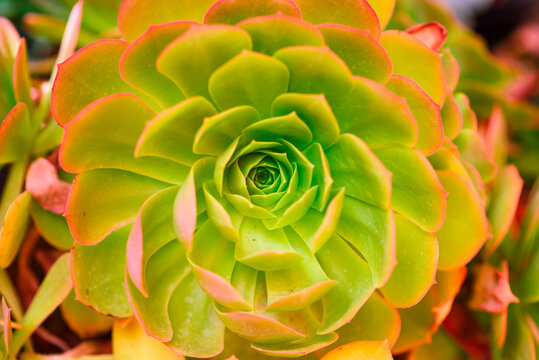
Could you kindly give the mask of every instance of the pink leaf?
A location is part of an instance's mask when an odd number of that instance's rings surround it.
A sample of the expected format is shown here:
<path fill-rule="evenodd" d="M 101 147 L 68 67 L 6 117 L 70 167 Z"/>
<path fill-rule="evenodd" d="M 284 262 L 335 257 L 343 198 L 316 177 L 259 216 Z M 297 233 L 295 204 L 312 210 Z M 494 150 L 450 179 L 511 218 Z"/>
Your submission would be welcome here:
<path fill-rule="evenodd" d="M 438 51 L 444 43 L 447 36 L 447 31 L 444 26 L 436 22 L 430 22 L 432 23 L 419 24 L 410 28 L 405 31 L 412 35 L 426 45 L 435 51 Z"/>
<path fill-rule="evenodd" d="M 470 307 L 477 310 L 493 313 L 500 313 L 506 310 L 510 303 L 517 303 L 520 301 L 512 294 L 509 284 L 508 267 L 507 262 L 503 261 L 501 271 L 486 263 L 478 266 L 476 269 L 476 275 L 474 284 L 472 297 L 469 302 Z"/>
<path fill-rule="evenodd" d="M 61 181 L 58 177 L 56 169 L 54 165 L 45 159 L 39 157 L 29 168 L 26 179 L 26 189 L 39 204 L 45 209 L 58 214 L 62 214 L 65 212 L 67 200 L 71 188 L 71 184 Z"/>

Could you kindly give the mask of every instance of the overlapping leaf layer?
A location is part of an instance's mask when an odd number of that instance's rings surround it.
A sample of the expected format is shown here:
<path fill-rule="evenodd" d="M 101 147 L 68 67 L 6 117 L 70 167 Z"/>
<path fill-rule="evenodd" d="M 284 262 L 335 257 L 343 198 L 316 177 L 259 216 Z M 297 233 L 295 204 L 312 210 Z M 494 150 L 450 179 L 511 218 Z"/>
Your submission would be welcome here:
<path fill-rule="evenodd" d="M 124 40 L 102 40 L 85 47 L 60 66 L 52 94 L 53 116 L 66 130 L 58 157 L 64 170 L 77 174 L 65 214 L 77 243 L 71 254 L 76 297 L 103 313 L 125 316 L 134 314 L 147 333 L 187 356 L 212 357 L 222 352 L 225 338 L 240 336 L 259 352 L 275 356 L 299 356 L 325 347 L 341 338 L 348 341 L 389 339 L 390 347 L 395 344 L 401 319 L 395 309 L 424 304 L 436 306 L 450 299 L 437 288 L 431 288 L 437 275 L 459 285 L 461 268 L 474 256 L 489 235 L 482 194 L 483 182 L 493 177 L 496 169 L 490 158 L 465 95 L 453 93 L 459 68 L 447 50 L 436 52 L 444 38 L 429 39 L 415 32 L 381 31 L 380 20 L 386 23 L 391 14 L 392 1 L 377 1 L 373 8 L 365 1 L 266 0 L 202 2 L 161 0 L 153 2 L 124 0 L 118 20 Z M 376 331 L 364 330 L 374 322 L 364 307 L 377 310 Z M 415 340 L 402 337 L 396 346 L 406 350 Z"/>

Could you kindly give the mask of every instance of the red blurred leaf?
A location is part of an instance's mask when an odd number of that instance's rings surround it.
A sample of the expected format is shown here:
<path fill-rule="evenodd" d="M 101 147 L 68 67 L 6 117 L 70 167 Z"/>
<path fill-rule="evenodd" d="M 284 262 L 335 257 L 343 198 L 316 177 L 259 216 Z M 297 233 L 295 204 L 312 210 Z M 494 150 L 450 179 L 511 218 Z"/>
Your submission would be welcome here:
<path fill-rule="evenodd" d="M 463 305 L 459 303 L 455 303 L 449 315 L 443 323 L 445 329 L 474 360 L 490 360 L 491 358 L 489 339 L 486 333 L 484 333 L 479 324 L 471 312 Z"/>
<path fill-rule="evenodd" d="M 447 36 L 447 31 L 444 26 L 436 22 L 430 22 L 432 23 L 419 24 L 410 28 L 405 31 L 412 35 L 426 45 L 435 51 L 438 51 L 444 43 Z"/>
<path fill-rule="evenodd" d="M 518 298 L 514 296 L 510 289 L 508 275 L 508 265 L 504 260 L 501 271 L 486 263 L 479 265 L 475 268 L 476 275 L 473 287 L 472 297 L 469 302 L 469 306 L 473 309 L 494 313 L 500 313 L 506 310 L 509 304 L 515 302 L 519 302 Z"/>
<path fill-rule="evenodd" d="M 29 168 L 26 179 L 26 189 L 37 201 L 43 208 L 52 212 L 59 214 L 63 214 L 65 210 L 68 196 L 71 189 L 71 185 L 59 179 L 57 173 L 55 166 L 47 160 L 39 157 Z"/>

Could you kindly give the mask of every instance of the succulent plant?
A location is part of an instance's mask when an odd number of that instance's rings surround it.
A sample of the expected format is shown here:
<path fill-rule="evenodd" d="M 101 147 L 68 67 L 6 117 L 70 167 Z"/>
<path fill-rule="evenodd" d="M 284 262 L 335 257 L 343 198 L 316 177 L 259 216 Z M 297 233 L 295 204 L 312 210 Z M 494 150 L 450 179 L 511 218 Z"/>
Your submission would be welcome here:
<path fill-rule="evenodd" d="M 59 66 L 52 94 L 52 114 L 65 131 L 58 158 L 64 170 L 77 174 L 65 214 L 77 243 L 72 252 L 73 281 L 77 298 L 101 312 L 125 318 L 134 314 L 147 333 L 183 355 L 209 358 L 222 352 L 225 338 L 243 337 L 257 351 L 275 356 L 298 356 L 326 347 L 338 339 L 371 340 L 377 335 L 353 332 L 362 305 L 387 308 L 395 343 L 400 317 L 393 309 L 414 306 L 428 293 L 427 309 L 450 302 L 455 292 L 432 286 L 438 269 L 438 277 L 456 278 L 490 235 L 482 198 L 483 184 L 496 174 L 465 94 L 452 95 L 459 77 L 457 63 L 448 50 L 437 53 L 445 38 L 445 29 L 438 24 L 427 24 L 407 31 L 380 31 L 391 16 L 392 2 L 283 0 L 197 2 L 161 0 L 157 3 L 124 0 L 118 17 L 123 40 L 102 40 L 85 47 Z M 418 341 L 404 339 L 401 350 Z"/>

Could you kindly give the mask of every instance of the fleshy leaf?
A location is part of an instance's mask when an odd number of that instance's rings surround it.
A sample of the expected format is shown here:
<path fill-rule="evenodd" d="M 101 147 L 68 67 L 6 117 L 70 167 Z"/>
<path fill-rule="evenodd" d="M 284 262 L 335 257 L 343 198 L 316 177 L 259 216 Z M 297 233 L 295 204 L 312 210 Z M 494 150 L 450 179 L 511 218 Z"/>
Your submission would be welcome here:
<path fill-rule="evenodd" d="M 167 108 L 176 104 L 180 101 L 184 99 L 184 95 L 176 85 L 169 79 L 157 71 L 156 64 L 157 59 L 162 50 L 174 40 L 187 31 L 196 23 L 187 21 L 183 22 L 175 22 L 156 26 L 152 26 L 139 38 L 128 47 L 122 56 L 120 62 L 120 71 L 126 82 L 150 96 L 163 107 Z"/>
<path fill-rule="evenodd" d="M 359 341 L 340 346 L 326 354 L 321 360 L 352 360 L 356 359 L 369 360 L 392 360 L 393 358 L 388 346 L 387 340 L 383 341 Z"/>
<path fill-rule="evenodd" d="M 66 251 L 71 249 L 75 240 L 70 231 L 65 218 L 61 215 L 50 212 L 42 208 L 37 202 L 33 201 L 30 208 L 31 215 L 34 223 L 40 234 L 49 244 L 58 249 Z"/>
<path fill-rule="evenodd" d="M 34 105 L 31 95 L 31 85 L 28 66 L 28 55 L 27 50 L 26 41 L 23 37 L 20 42 L 13 69 L 13 87 L 15 94 L 15 98 L 18 103 L 24 102 L 30 111 L 30 113 L 33 109 Z"/>
<path fill-rule="evenodd" d="M 304 151 L 305 155 L 314 166 L 313 168 L 312 183 L 317 185 L 319 189 L 314 203 L 313 208 L 319 211 L 323 211 L 325 208 L 330 197 L 334 181 L 331 175 L 329 163 L 320 143 L 314 143 Z"/>
<path fill-rule="evenodd" d="M 191 169 L 187 178 L 180 188 L 177 194 L 174 202 L 173 219 L 174 230 L 179 241 L 183 243 L 188 251 L 192 251 L 192 243 L 193 237 L 197 223 L 197 215 L 204 211 L 202 186 L 206 181 L 210 180 L 215 163 L 214 159 L 208 157 L 198 160 Z"/>
<path fill-rule="evenodd" d="M 275 0 L 271 1 L 261 0 L 219 0 L 209 9 L 205 16 L 204 21 L 207 24 L 211 24 L 220 23 L 233 25 L 243 20 L 251 18 L 265 16 L 280 13 L 290 17 L 301 18 L 300 12 L 293 0 Z"/>
<path fill-rule="evenodd" d="M 367 78 L 383 84 L 390 76 L 392 69 L 392 65 L 386 52 L 383 48 L 371 35 L 368 31 L 362 31 L 351 27 L 334 24 L 324 24 L 317 27 L 323 35 L 327 46 L 341 58 L 348 66 L 353 75 Z"/>
<path fill-rule="evenodd" d="M 82 339 L 94 338 L 107 332 L 111 329 L 114 319 L 103 315 L 86 306 L 75 299 L 75 294 L 73 289 L 59 307 L 63 318 L 71 329 Z"/>
<path fill-rule="evenodd" d="M 253 343 L 252 347 L 261 353 L 271 356 L 296 357 L 299 356 L 306 355 L 316 350 L 329 345 L 336 341 L 338 337 L 335 333 L 328 333 L 330 334 L 316 335 L 308 339 L 296 341 L 284 344 L 267 344 Z"/>
<path fill-rule="evenodd" d="M 115 94 L 94 102 L 83 110 L 65 128 L 64 137 L 59 152 L 59 161 L 65 170 L 71 172 L 81 172 L 101 168 L 114 168 L 124 170 L 151 177 L 167 182 L 178 184 L 184 180 L 188 171 L 187 167 L 167 159 L 151 157 L 134 158 L 135 148 L 140 134 L 143 130 L 147 121 L 153 117 L 154 113 L 135 97 L 128 94 Z"/>
<path fill-rule="evenodd" d="M 442 105 L 446 95 L 446 89 L 445 78 L 441 58 L 437 53 L 409 34 L 404 32 L 391 30 L 383 33 L 381 37 L 381 43 L 389 55 L 393 66 L 393 73 L 407 77 L 418 84 L 431 98 L 438 105 Z"/>
<path fill-rule="evenodd" d="M 13 107 L 3 120 L 0 126 L 0 163 L 2 164 L 14 162 L 21 159 L 29 152 L 33 133 L 35 128 L 32 124 L 28 109 L 25 103 L 19 103 L 14 107 Z"/>
<path fill-rule="evenodd" d="M 200 226 L 195 234 L 193 241 L 193 249 L 188 257 L 195 277 L 200 286 L 217 302 L 226 307 L 244 311 L 249 311 L 253 308 L 230 283 L 236 262 L 234 258 L 234 244 L 222 236 L 213 225 L 209 220 L 201 226 Z"/>
<path fill-rule="evenodd" d="M 65 215 L 71 231 L 76 239 L 83 244 L 96 244 L 112 231 L 132 222 L 136 217 L 140 207 L 149 196 L 169 186 L 168 184 L 143 176 L 119 170 L 97 169 L 79 174 L 75 179 Z"/>
<path fill-rule="evenodd" d="M 420 41 L 428 47 L 435 51 L 438 51 L 444 43 L 447 36 L 447 31 L 444 26 L 437 22 L 429 22 L 431 23 L 419 24 L 410 28 L 405 31 L 410 34 Z"/>
<path fill-rule="evenodd" d="M 374 285 L 378 287 L 382 286 L 388 279 L 396 263 L 396 251 L 395 228 L 393 213 L 392 209 L 384 210 L 363 202 L 352 197 L 345 196 L 344 203 L 342 212 L 336 232 L 356 248 L 366 260 L 369 265 L 373 278 Z"/>
<path fill-rule="evenodd" d="M 249 218 L 245 218 L 240 227 L 240 241 L 236 243 L 235 256 L 237 260 L 258 270 L 270 271 L 289 268 L 302 260 L 303 256 L 299 253 L 291 246 L 283 229 L 270 230 L 259 220 Z"/>
<path fill-rule="evenodd" d="M 342 345 L 356 341 L 382 341 L 387 339 L 390 349 L 395 344 L 400 332 L 400 319 L 398 311 L 380 295 L 375 291 L 368 300 L 362 306 L 356 315 L 349 324 L 344 325 L 338 332 L 339 336 L 339 340 L 335 345 Z"/>
<path fill-rule="evenodd" d="M 519 301 L 511 291 L 509 281 L 509 270 L 507 262 L 503 260 L 501 270 L 499 270 L 487 263 L 477 265 L 474 269 L 475 273 L 474 283 L 471 297 L 468 304 L 472 309 L 494 313 L 500 313 L 506 311 L 510 303 L 518 303 Z"/>
<path fill-rule="evenodd" d="M 454 143 L 458 148 L 462 157 L 462 159 L 472 164 L 479 172 L 484 183 L 493 179 L 497 171 L 497 166 L 491 160 L 491 155 L 490 155 L 485 141 L 478 132 L 470 129 L 465 129 L 460 132 L 458 137 L 454 139 Z"/>
<path fill-rule="evenodd" d="M 185 96 L 189 97 L 199 95 L 211 99 L 208 89 L 208 81 L 213 72 L 229 60 L 244 50 L 250 50 L 252 45 L 249 35 L 241 29 L 223 25 L 211 25 L 194 27 L 167 46 L 159 56 L 157 60 L 157 70 L 166 76 L 177 84 Z M 199 59 L 204 59 L 203 63 Z"/>
<path fill-rule="evenodd" d="M 118 16 L 118 27 L 124 39 L 131 42 L 146 31 L 150 25 L 162 24 L 180 20 L 191 20 L 201 22 L 207 10 L 216 0 L 189 0 L 185 1 L 167 0 L 155 0 L 151 2 L 144 0 L 127 0 L 122 2 Z"/>
<path fill-rule="evenodd" d="M 336 285 L 336 281 L 329 279 L 320 266 L 320 265 L 304 241 L 297 233 L 289 229 L 284 229 L 291 244 L 297 252 L 303 256 L 303 261 L 291 268 L 282 270 L 272 271 L 265 272 L 268 298 L 267 312 L 293 311 L 302 309 L 318 300 L 328 292 L 332 287 Z"/>
<path fill-rule="evenodd" d="M 218 156 L 223 154 L 227 148 L 231 145 L 241 132 L 246 127 L 260 120 L 258 112 L 252 106 L 239 106 L 220 113 L 212 117 L 206 118 L 196 134 L 193 144 L 193 152 L 199 154 L 204 154 Z"/>
<path fill-rule="evenodd" d="M 127 270 L 130 278 L 140 292 L 147 296 L 147 285 L 145 272 L 148 261 L 155 253 L 168 242 L 175 239 L 175 235 L 171 215 L 175 197 L 178 191 L 178 187 L 170 187 L 153 195 L 146 200 L 140 209 L 138 215 L 130 232 L 126 247 Z"/>
<path fill-rule="evenodd" d="M 397 307 L 409 307 L 419 302 L 434 283 L 438 256 L 438 245 L 434 233 L 428 233 L 422 230 L 409 220 L 403 216 L 397 215 L 395 218 L 396 240 L 396 250 L 397 263 L 387 283 L 381 289 L 382 295 L 392 304 Z"/>
<path fill-rule="evenodd" d="M 430 164 L 424 156 L 416 150 L 400 148 L 388 148 L 375 151 L 376 154 L 389 171 L 392 173 L 392 185 L 391 204 L 395 210 L 411 219 L 413 221 L 425 231 L 433 231 L 439 229 L 444 219 L 447 194 L 442 186 Z"/>
<path fill-rule="evenodd" d="M 203 186 L 208 216 L 210 220 L 221 234 L 228 239 L 235 242 L 239 240 L 239 227 L 243 218 L 243 216 L 237 212 L 227 200 L 220 197 L 217 192 L 213 183 L 207 182 Z"/>
<path fill-rule="evenodd" d="M 172 326 L 175 330 L 172 340 L 166 344 L 177 352 L 186 356 L 197 357 L 212 357 L 222 352 L 224 345 L 224 335 L 225 331 L 224 326 L 215 312 L 211 298 L 200 288 L 192 274 L 189 274 L 173 292 L 170 302 L 169 314 Z"/>
<path fill-rule="evenodd" d="M 27 172 L 25 185 L 26 189 L 39 204 L 45 209 L 57 214 L 64 214 L 68 196 L 71 190 L 71 184 L 63 181 L 58 178 L 56 167 L 51 163 L 43 158 L 39 158 L 32 163 Z"/>
<path fill-rule="evenodd" d="M 291 46 L 278 51 L 273 55 L 289 68 L 290 74 L 289 92 L 313 94 L 324 94 L 330 104 L 338 101 L 352 89 L 353 85 L 350 71 L 344 62 L 326 47 L 298 46 Z"/>
<path fill-rule="evenodd" d="M 313 253 L 316 253 L 331 237 L 336 231 L 342 211 L 345 191 L 341 190 L 330 202 L 324 213 L 311 209 L 298 221 L 291 225 L 293 229 L 297 232 L 308 245 Z"/>
<path fill-rule="evenodd" d="M 448 93 L 448 95 L 441 110 L 441 113 L 443 124 L 444 135 L 448 138 L 452 140 L 458 135 L 462 128 L 463 124 L 463 118 L 459 108 L 455 101 L 452 93 Z"/>
<path fill-rule="evenodd" d="M 97 245 L 87 246 L 76 242 L 72 252 L 72 274 L 76 299 L 93 308 L 102 314 L 123 317 L 131 316 L 132 314 L 126 291 L 125 280 L 126 254 L 125 256 L 126 244 L 129 232 L 129 225 L 113 232 Z"/>
<path fill-rule="evenodd" d="M 144 98 L 144 94 L 127 84 L 122 78 L 119 71 L 120 58 L 128 46 L 126 42 L 119 40 L 101 40 L 87 46 L 80 50 L 63 63 L 58 65 L 58 73 L 53 86 L 51 98 L 51 111 L 56 121 L 62 126 L 68 123 L 85 107 L 94 101 L 105 96 L 118 93 L 131 93 Z"/>
<path fill-rule="evenodd" d="M 339 126 L 328 103 L 323 95 L 298 94 L 294 93 L 287 93 L 276 98 L 272 105 L 272 116 L 282 116 L 294 112 L 298 115 L 301 120 L 306 123 L 313 135 L 313 140 L 319 143 L 325 148 L 329 147 L 337 141 L 339 134 Z"/>
<path fill-rule="evenodd" d="M 348 134 L 343 134 L 335 145 L 326 151 L 332 177 L 336 188 L 344 187 L 348 195 L 376 206 L 383 208 L 388 208 L 391 194 L 391 174 L 363 141 L 356 136 Z"/>
<path fill-rule="evenodd" d="M 362 30 L 367 30 L 374 38 L 378 38 L 380 33 L 380 23 L 375 12 L 366 0 L 294 0 L 300 9 L 303 20 L 311 23 L 315 25 L 329 23 L 341 24 L 353 27 Z"/>
<path fill-rule="evenodd" d="M 159 341 L 147 335 L 134 317 L 128 319 L 116 319 L 114 323 L 112 339 L 113 339 L 113 351 L 115 360 L 128 360 L 136 357 L 147 358 L 158 358 L 161 360 L 182 360 L 185 359 Z"/>
<path fill-rule="evenodd" d="M 263 53 L 268 55 L 272 55 L 278 50 L 285 47 L 302 45 L 319 46 L 324 46 L 324 40 L 321 34 L 313 25 L 295 18 L 289 17 L 278 13 L 270 16 L 259 17 L 248 19 L 237 25 L 250 34 L 253 44 L 253 51 Z"/>
<path fill-rule="evenodd" d="M 209 80 L 209 91 L 213 99 L 222 111 L 236 106 L 245 105 L 253 106 L 258 112 L 263 119 L 269 117 L 271 113 L 271 106 L 274 99 L 288 90 L 289 76 L 288 68 L 282 63 L 276 59 L 269 56 L 243 50 L 241 54 L 235 57 L 222 66 L 213 73 Z"/>
<path fill-rule="evenodd" d="M 171 241 L 156 251 L 154 255 L 149 260 L 144 275 L 148 284 L 144 294 L 139 291 L 127 273 L 126 274 L 126 285 L 128 292 L 128 297 L 135 316 L 147 333 L 161 341 L 169 341 L 173 338 L 173 330 L 168 311 L 173 304 L 170 304 L 171 297 L 174 291 L 187 276 L 190 272 L 190 267 L 185 255 L 185 251 L 180 243 L 176 241 Z"/>
<path fill-rule="evenodd" d="M 2 227 L 0 233 L 0 268 L 7 268 L 12 262 L 17 254 L 20 247 L 25 237 L 30 218 L 30 214 L 29 211 L 32 198 L 28 192 L 23 192 L 17 196 L 8 209 L 5 217 L 2 221 Z"/>
<path fill-rule="evenodd" d="M 216 111 L 212 105 L 204 97 L 192 97 L 160 113 L 154 118 L 146 123 L 145 127 L 140 136 L 135 151 L 135 156 L 156 156 L 169 159 L 187 165 L 191 165 L 202 156 L 193 153 L 193 143 L 195 135 L 206 117 L 215 115 Z"/>
<path fill-rule="evenodd" d="M 354 80 L 354 88 L 337 104 L 332 108 L 337 119 L 342 133 L 352 133 L 360 138 L 372 148 L 383 147 L 390 145 L 399 145 L 410 147 L 416 144 L 418 136 L 418 128 L 412 113 L 405 100 L 397 96 L 376 82 L 357 77 Z"/>
<path fill-rule="evenodd" d="M 385 28 L 391 17 L 393 13 L 394 7 L 395 9 L 396 0 L 377 0 L 375 1 L 371 1 L 369 2 L 372 7 L 376 13 L 381 25 L 382 29 Z"/>
<path fill-rule="evenodd" d="M 495 185 L 491 195 L 491 200 L 487 212 L 487 216 L 490 222 L 492 229 L 493 237 L 487 241 L 486 248 L 487 253 L 492 253 L 498 246 L 505 237 L 514 219 L 516 212 L 524 182 L 520 176 L 517 169 L 514 165 L 509 165 L 500 171 L 496 179 Z"/>
<path fill-rule="evenodd" d="M 438 177 L 448 193 L 446 215 L 443 225 L 436 233 L 440 250 L 439 257 L 438 267 L 443 270 L 448 270 L 460 267 L 466 264 L 479 250 L 489 236 L 488 224 L 482 202 L 472 184 L 457 174 L 449 171 L 437 171 Z"/>
<path fill-rule="evenodd" d="M 404 97 L 413 114 L 418 126 L 418 139 L 416 148 L 424 154 L 429 155 L 437 150 L 441 146 L 444 137 L 442 120 L 440 112 L 440 106 L 434 103 L 430 98 L 417 84 L 405 77 L 398 75 L 393 75 L 386 85 L 391 91 L 397 95 Z"/>
<path fill-rule="evenodd" d="M 366 262 L 343 240 L 335 235 L 320 249 L 316 255 L 317 259 L 329 278 L 338 282 L 322 299 L 324 311 L 322 323 L 318 331 L 319 334 L 324 334 L 332 332 L 351 320 L 363 304 L 374 290 L 372 275 Z"/>
<path fill-rule="evenodd" d="M 287 115 L 265 119 L 257 122 L 246 127 L 242 132 L 243 136 L 247 139 L 251 139 L 259 141 L 271 141 L 277 138 L 283 139 L 293 144 L 299 149 L 302 149 L 312 142 L 313 137 L 310 129 L 298 116 L 295 112 L 293 112 Z"/>

